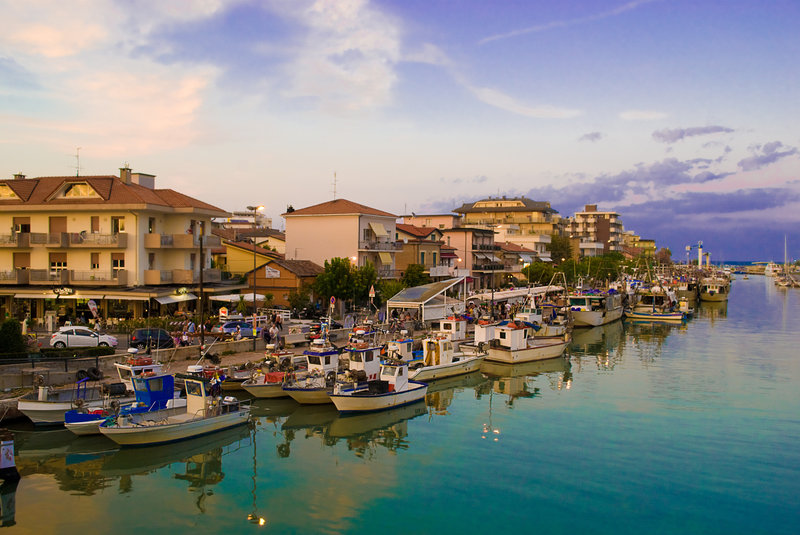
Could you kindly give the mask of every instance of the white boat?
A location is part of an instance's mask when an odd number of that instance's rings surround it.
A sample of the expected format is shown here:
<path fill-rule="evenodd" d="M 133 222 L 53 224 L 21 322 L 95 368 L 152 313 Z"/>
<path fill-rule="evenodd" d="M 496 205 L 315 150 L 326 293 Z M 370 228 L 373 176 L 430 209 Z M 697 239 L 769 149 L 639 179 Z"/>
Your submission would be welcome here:
<path fill-rule="evenodd" d="M 614 291 L 606 293 L 588 293 L 572 294 L 568 296 L 569 307 L 573 320 L 574 327 L 589 326 L 597 326 L 606 324 L 621 318 L 624 310 L 622 302 L 622 295 Z"/>
<path fill-rule="evenodd" d="M 303 374 L 297 373 L 282 385 L 282 389 L 297 402 L 303 404 L 323 404 L 331 402 L 328 392 L 333 388 L 339 369 L 339 350 L 327 342 L 327 338 L 320 338 L 312 341 L 312 347 L 302 353 L 307 357 L 307 372 Z"/>
<path fill-rule="evenodd" d="M 659 285 L 655 285 L 649 288 L 642 289 L 637 292 L 637 300 L 634 306 L 625 312 L 626 317 L 632 320 L 649 321 L 659 321 L 680 322 L 685 319 L 685 313 L 675 307 L 678 303 L 676 295 L 672 292 Z"/>
<path fill-rule="evenodd" d="M 187 396 L 187 404 L 186 408 L 165 409 L 151 412 L 121 415 L 110 421 L 105 421 L 100 427 L 101 433 L 120 445 L 147 445 L 173 442 L 210 433 L 245 423 L 249 417 L 249 405 L 242 404 L 235 398 L 227 396 L 223 398 L 213 394 L 211 380 L 182 374 Z"/>
<path fill-rule="evenodd" d="M 488 345 L 486 360 L 512 364 L 560 357 L 564 352 L 570 340 L 570 333 L 558 338 L 538 338 L 535 334 L 535 326 L 521 321 L 505 321 L 487 325 L 475 325 L 475 339 L 479 348 L 484 344 Z"/>
<path fill-rule="evenodd" d="M 408 363 L 397 361 L 387 361 L 381 365 L 379 380 L 369 382 L 368 386 L 355 388 L 342 384 L 336 384 L 330 398 L 338 410 L 342 413 L 379 411 L 416 402 L 424 398 L 428 388 L 427 384 L 408 380 Z"/>
<path fill-rule="evenodd" d="M 725 277 L 719 277 L 715 276 L 702 279 L 700 285 L 700 300 L 714 302 L 727 301 L 730 291 L 730 281 Z"/>
<path fill-rule="evenodd" d="M 412 365 L 409 378 L 418 381 L 427 381 L 465 374 L 478 370 L 487 353 L 475 349 L 474 353 L 466 353 L 462 351 L 454 352 L 453 343 L 449 340 L 440 336 L 429 336 L 422 341 L 423 351 L 423 360 Z M 462 349 L 469 346 L 462 345 Z"/>
<path fill-rule="evenodd" d="M 107 385 L 101 385 L 87 386 L 85 378 L 71 388 L 54 389 L 46 386 L 39 386 L 38 390 L 22 396 L 18 401 L 18 410 L 30 419 L 36 425 L 63 425 L 66 412 L 75 408 L 84 407 L 88 409 L 97 409 L 109 406 L 112 400 L 117 400 L 121 403 L 129 403 L 135 399 L 133 395 L 127 394 L 125 387 L 122 383 L 114 383 Z"/>

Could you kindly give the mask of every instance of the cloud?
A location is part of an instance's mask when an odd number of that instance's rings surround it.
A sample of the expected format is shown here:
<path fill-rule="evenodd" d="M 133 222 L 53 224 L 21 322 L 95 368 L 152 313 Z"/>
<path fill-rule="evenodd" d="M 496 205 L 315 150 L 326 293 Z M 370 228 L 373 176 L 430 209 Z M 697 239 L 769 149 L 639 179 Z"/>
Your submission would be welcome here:
<path fill-rule="evenodd" d="M 735 131 L 730 128 L 722 126 L 706 126 L 704 127 L 698 127 L 671 129 L 664 129 L 653 132 L 652 137 L 657 141 L 668 143 L 674 143 L 688 137 L 718 133 L 727 133 Z"/>
<path fill-rule="evenodd" d="M 390 102 L 397 79 L 395 67 L 401 58 L 401 30 L 399 22 L 372 6 L 365 0 L 342 2 L 321 0 L 312 2 L 281 2 L 273 4 L 281 10 L 279 14 L 292 20 L 302 28 L 304 36 L 296 46 L 290 49 L 290 56 L 284 67 L 287 81 L 285 96 L 292 98 L 312 98 L 324 109 L 356 111 L 380 107 Z"/>
<path fill-rule="evenodd" d="M 738 162 L 738 166 L 744 171 L 753 171 L 776 162 L 781 159 L 797 154 L 799 150 L 795 147 L 789 147 L 784 145 L 779 141 L 767 142 L 762 146 L 751 147 L 751 151 L 754 153 L 753 156 L 743 159 Z M 779 150 L 783 148 L 787 150 Z"/>
<path fill-rule="evenodd" d="M 619 117 L 624 120 L 631 121 L 648 121 L 664 119 L 668 116 L 666 113 L 657 111 L 647 110 L 628 110 L 620 113 Z"/>
<path fill-rule="evenodd" d="M 451 184 L 479 184 L 487 182 L 489 180 L 487 176 L 483 175 L 479 175 L 474 177 L 462 178 L 464 177 L 448 178 L 442 177 L 438 180 L 442 183 Z"/>
<path fill-rule="evenodd" d="M 580 137 L 578 141 L 585 141 L 596 142 L 606 136 L 600 132 L 590 132 Z"/>
<path fill-rule="evenodd" d="M 652 3 L 657 0 L 634 0 L 607 11 L 582 17 L 557 21 L 553 21 L 508 32 L 494 35 L 481 39 L 478 43 L 482 45 L 490 42 L 553 29 L 558 28 L 562 28 L 594 21 L 618 15 L 637 8 L 641 5 Z"/>
<path fill-rule="evenodd" d="M 543 119 L 561 119 L 572 118 L 581 115 L 581 111 L 573 109 L 560 108 L 552 106 L 532 106 L 519 102 L 512 97 L 500 91 L 494 89 L 468 86 L 468 88 L 478 99 L 486 104 L 520 115 L 532 118 Z"/>

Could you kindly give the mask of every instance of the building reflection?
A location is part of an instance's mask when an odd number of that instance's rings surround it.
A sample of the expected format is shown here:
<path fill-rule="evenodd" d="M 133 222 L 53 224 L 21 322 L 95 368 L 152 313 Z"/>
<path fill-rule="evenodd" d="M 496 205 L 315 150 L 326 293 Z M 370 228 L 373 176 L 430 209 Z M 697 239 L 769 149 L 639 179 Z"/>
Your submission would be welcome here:
<path fill-rule="evenodd" d="M 629 321 L 624 321 L 625 334 L 625 349 L 634 352 L 641 362 L 646 364 L 654 361 L 661 356 L 667 339 L 671 334 L 687 330 L 688 326 L 686 322 Z"/>
<path fill-rule="evenodd" d="M 624 331 L 623 322 L 619 320 L 605 325 L 595 327 L 575 329 L 573 333 L 573 338 L 568 350 L 572 357 L 580 357 L 573 360 L 576 367 L 576 371 L 580 372 L 583 366 L 591 362 L 595 363 L 597 369 L 609 371 L 614 369 L 617 364 L 621 361 L 622 353 L 620 349 L 624 342 Z"/>

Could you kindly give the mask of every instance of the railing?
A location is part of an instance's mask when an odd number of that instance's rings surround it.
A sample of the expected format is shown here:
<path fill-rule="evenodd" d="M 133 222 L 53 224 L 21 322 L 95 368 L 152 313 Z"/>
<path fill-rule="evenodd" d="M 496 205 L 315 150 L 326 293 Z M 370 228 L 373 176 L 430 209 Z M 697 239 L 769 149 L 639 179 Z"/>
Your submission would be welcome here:
<path fill-rule="evenodd" d="M 95 247 L 109 246 L 114 247 L 127 247 L 127 234 L 123 233 L 109 234 L 89 233 L 83 232 L 81 233 L 73 233 L 69 234 L 69 241 L 70 245 L 79 246 L 81 245 Z"/>
<path fill-rule="evenodd" d="M 11 245 L 16 246 L 17 244 L 17 234 L 12 234 L 8 235 L 0 235 L 0 246 L 7 246 Z"/>
<path fill-rule="evenodd" d="M 31 269 L 29 276 L 30 282 L 31 284 L 42 283 L 56 283 L 65 284 L 67 283 L 69 274 L 67 270 L 63 269 L 59 270 L 37 269 Z"/>
<path fill-rule="evenodd" d="M 392 241 L 361 240 L 358 247 L 362 250 L 393 251 L 402 249 L 402 246 Z"/>
<path fill-rule="evenodd" d="M 48 238 L 48 233 L 30 233 L 30 243 L 33 245 L 43 245 L 47 244 Z"/>
<path fill-rule="evenodd" d="M 376 270 L 378 278 L 393 278 L 395 275 L 395 270 L 394 270 L 390 268 L 379 268 Z"/>
<path fill-rule="evenodd" d="M 92 270 L 88 271 L 70 271 L 70 283 L 75 284 L 104 284 L 127 285 L 127 270 L 123 269 L 113 269 L 109 271 Z"/>

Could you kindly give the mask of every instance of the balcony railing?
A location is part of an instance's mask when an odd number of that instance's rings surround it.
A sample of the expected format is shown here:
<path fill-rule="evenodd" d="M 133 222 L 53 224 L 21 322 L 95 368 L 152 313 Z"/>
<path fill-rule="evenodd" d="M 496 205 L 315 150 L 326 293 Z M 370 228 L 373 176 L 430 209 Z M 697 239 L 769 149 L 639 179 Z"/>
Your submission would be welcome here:
<path fill-rule="evenodd" d="M 67 284 L 69 279 L 69 272 L 65 269 L 56 270 L 42 269 L 31 269 L 29 276 L 29 284 Z"/>
<path fill-rule="evenodd" d="M 359 250 L 382 251 L 396 251 L 402 249 L 402 245 L 398 244 L 397 242 L 389 241 L 365 240 L 361 240 L 359 243 Z"/>
<path fill-rule="evenodd" d="M 6 271 L 0 271 L 0 284 L 29 284 L 29 270 L 25 269 L 18 269 Z"/>
<path fill-rule="evenodd" d="M 108 271 L 109 270 L 70 271 L 70 284 L 77 285 L 115 285 L 122 286 L 127 285 L 127 270 L 123 269 L 115 269 Z"/>
<path fill-rule="evenodd" d="M 144 248 L 167 248 L 190 249 L 199 247 L 199 237 L 192 234 L 156 234 L 153 233 L 144 235 Z M 204 247 L 216 247 L 222 244 L 219 236 L 209 235 L 203 236 L 203 243 Z"/>
<path fill-rule="evenodd" d="M 81 247 L 112 247 L 127 248 L 127 233 L 108 234 L 90 233 L 83 232 L 81 233 L 73 233 L 69 234 L 69 242 L 70 246 Z"/>

